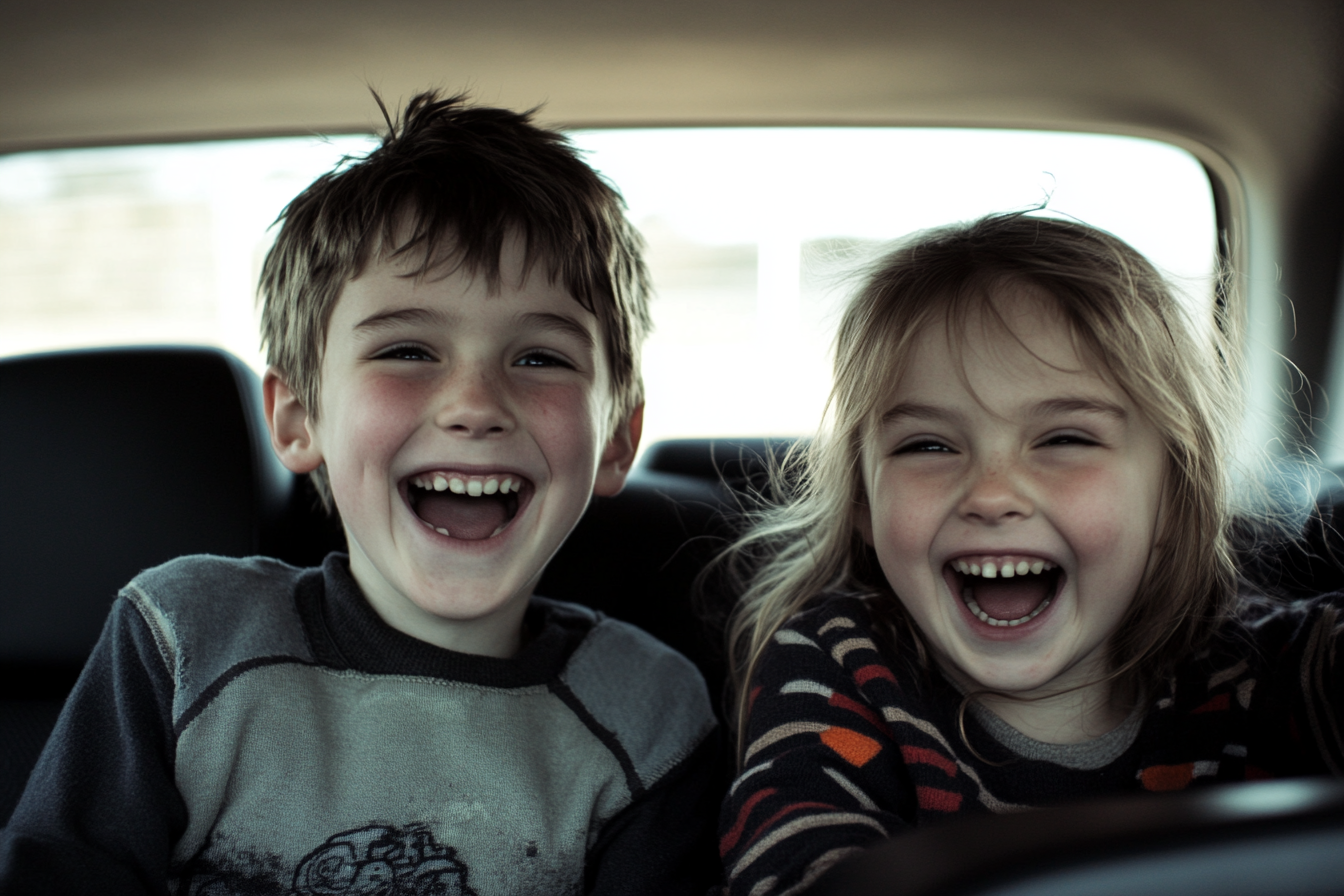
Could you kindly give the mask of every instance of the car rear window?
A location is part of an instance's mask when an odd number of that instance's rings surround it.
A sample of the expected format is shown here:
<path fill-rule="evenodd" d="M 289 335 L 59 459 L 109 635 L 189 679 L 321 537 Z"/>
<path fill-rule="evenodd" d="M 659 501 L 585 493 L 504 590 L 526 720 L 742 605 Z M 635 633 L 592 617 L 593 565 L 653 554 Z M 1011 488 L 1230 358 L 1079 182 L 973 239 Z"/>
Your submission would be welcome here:
<path fill-rule="evenodd" d="M 826 397 L 829 345 L 854 272 L 888 241 L 917 229 L 997 211 L 1037 208 L 1113 231 L 1150 257 L 1198 309 L 1211 309 L 1217 226 L 1208 173 L 1190 152 L 1149 139 L 1074 133 L 906 128 L 666 128 L 574 131 L 573 140 L 626 197 L 632 219 L 645 235 L 656 290 L 655 331 L 645 351 L 646 444 L 667 437 L 806 434 L 816 426 Z M 0 157 L 0 354 L 108 344 L 203 343 L 225 347 L 261 370 L 254 286 L 275 218 L 286 202 L 322 171 L 375 145 L 367 136 L 232 141 L 23 153 Z"/>

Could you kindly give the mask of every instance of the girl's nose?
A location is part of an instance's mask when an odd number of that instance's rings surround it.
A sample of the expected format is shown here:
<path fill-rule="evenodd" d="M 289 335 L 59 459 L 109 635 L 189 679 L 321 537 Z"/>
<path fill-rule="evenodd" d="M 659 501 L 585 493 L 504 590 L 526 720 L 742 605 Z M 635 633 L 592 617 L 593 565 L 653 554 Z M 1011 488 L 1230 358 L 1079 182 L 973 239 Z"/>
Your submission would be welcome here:
<path fill-rule="evenodd" d="M 973 471 L 958 510 L 963 518 L 986 524 L 996 524 L 1029 517 L 1034 511 L 1034 504 L 1019 483 L 1011 468 L 1002 464 L 986 464 Z"/>
<path fill-rule="evenodd" d="M 442 429 L 464 437 L 481 438 L 507 434 L 515 428 L 516 420 L 508 402 L 504 384 L 484 369 L 472 366 L 453 371 L 438 395 L 439 406 L 435 414 L 435 423 Z"/>

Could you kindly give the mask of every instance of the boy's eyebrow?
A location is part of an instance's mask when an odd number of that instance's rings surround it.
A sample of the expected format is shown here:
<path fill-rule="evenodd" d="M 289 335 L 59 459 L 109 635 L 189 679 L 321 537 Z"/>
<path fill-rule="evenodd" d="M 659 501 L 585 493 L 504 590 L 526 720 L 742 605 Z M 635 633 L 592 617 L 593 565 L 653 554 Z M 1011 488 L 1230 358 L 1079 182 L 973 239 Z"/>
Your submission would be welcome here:
<path fill-rule="evenodd" d="M 516 320 L 519 325 L 550 331 L 556 331 L 570 335 L 581 341 L 588 350 L 595 348 L 594 334 L 578 320 L 568 315 L 552 312 L 529 312 L 518 316 Z"/>
<path fill-rule="evenodd" d="M 445 317 L 441 312 L 431 309 L 416 307 L 391 310 L 377 313 L 361 321 L 353 327 L 356 332 L 368 330 L 373 331 L 404 323 L 442 323 Z"/>

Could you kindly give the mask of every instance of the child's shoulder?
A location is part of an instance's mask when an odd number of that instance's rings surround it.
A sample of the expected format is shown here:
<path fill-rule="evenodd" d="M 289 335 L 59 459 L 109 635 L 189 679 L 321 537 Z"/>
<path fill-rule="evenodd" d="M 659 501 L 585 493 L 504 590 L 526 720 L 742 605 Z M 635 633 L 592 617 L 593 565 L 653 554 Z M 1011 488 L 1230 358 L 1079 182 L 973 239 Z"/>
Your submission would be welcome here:
<path fill-rule="evenodd" d="M 320 569 L 303 569 L 266 557 L 233 558 L 210 555 L 187 555 L 143 571 L 122 589 L 121 596 L 140 607 L 141 612 L 186 622 L 213 625 L 232 620 L 242 623 L 268 607 L 292 609 L 294 595 L 304 581 L 321 575 Z"/>
<path fill-rule="evenodd" d="M 533 597 L 533 603 L 542 609 L 548 624 L 587 629 L 557 677 L 568 693 L 558 692 L 581 715 L 590 716 L 600 729 L 610 733 L 628 754 L 638 776 L 647 786 L 685 758 L 713 731 L 717 724 L 702 675 L 689 659 L 641 629 L 579 605 Z"/>
<path fill-rule="evenodd" d="M 272 558 L 259 556 L 241 558 L 198 554 L 179 557 L 141 572 L 126 587 L 149 596 L 181 595 L 183 600 L 195 595 L 217 594 L 220 590 L 253 593 L 260 591 L 292 589 L 297 580 L 308 571 Z"/>
<path fill-rule="evenodd" d="M 287 656 L 306 661 L 312 657 L 296 602 L 296 594 L 306 585 L 321 584 L 322 569 L 301 569 L 266 557 L 234 558 L 191 554 L 141 572 L 122 591 L 113 617 L 132 608 L 148 628 L 170 668 L 185 670 L 184 658 L 199 671 L 232 665 L 256 656 Z"/>
<path fill-rule="evenodd" d="M 855 595 L 844 593 L 830 593 L 816 597 L 802 609 L 786 620 L 774 637 L 776 643 L 794 642 L 800 637 L 815 641 L 847 640 L 856 637 L 871 637 L 874 627 L 872 614 L 867 601 Z"/>
<path fill-rule="evenodd" d="M 876 635 L 873 615 L 867 600 L 850 594 L 828 594 L 819 597 L 791 617 L 775 632 L 763 653 L 756 676 L 759 683 L 767 684 L 795 680 L 801 676 L 826 681 L 834 675 L 863 684 L 875 676 L 894 682 L 895 675 Z"/>

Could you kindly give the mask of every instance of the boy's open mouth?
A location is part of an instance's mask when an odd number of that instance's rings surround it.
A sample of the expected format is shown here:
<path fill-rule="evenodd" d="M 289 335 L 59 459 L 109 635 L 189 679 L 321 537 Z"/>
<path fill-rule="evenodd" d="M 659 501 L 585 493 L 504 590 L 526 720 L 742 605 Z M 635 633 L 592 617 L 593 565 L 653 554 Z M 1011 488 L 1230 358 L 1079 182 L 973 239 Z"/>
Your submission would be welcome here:
<path fill-rule="evenodd" d="M 957 558 L 949 563 L 947 569 L 949 584 L 964 602 L 972 615 L 991 626 L 1014 627 L 1029 622 L 1046 609 L 1058 593 L 1063 577 L 1063 570 L 1050 561 L 1028 556 L 1004 555 Z"/>
<path fill-rule="evenodd" d="M 517 514 L 523 489 L 531 489 L 531 483 L 516 474 L 468 474 L 436 471 L 414 475 L 407 480 L 406 494 L 412 510 L 425 525 L 439 533 L 453 538 L 472 541 L 488 539 L 503 532 Z"/>

